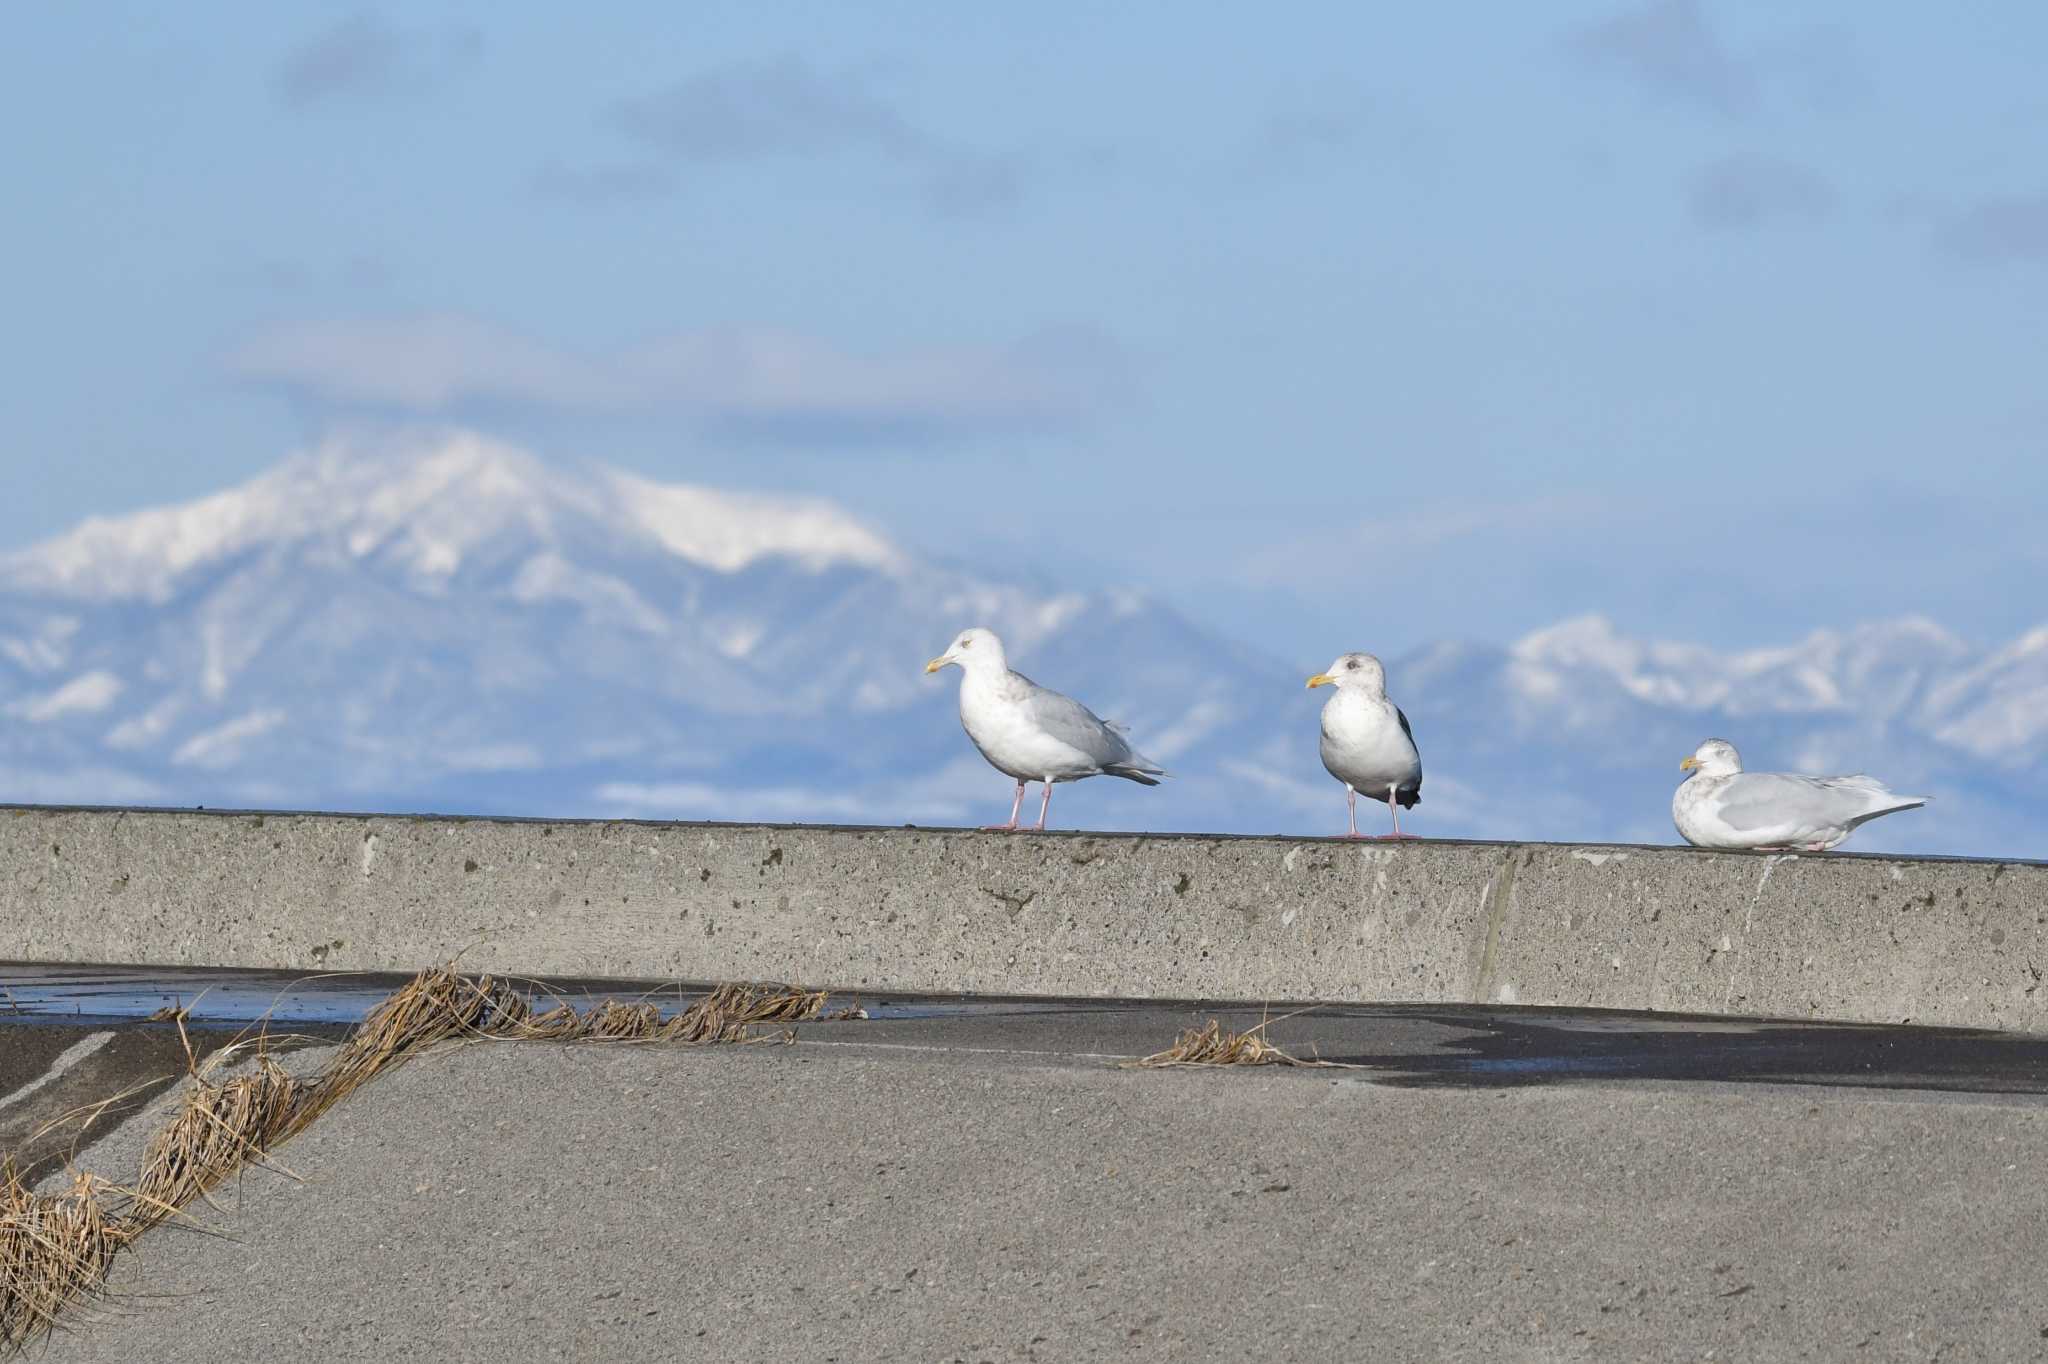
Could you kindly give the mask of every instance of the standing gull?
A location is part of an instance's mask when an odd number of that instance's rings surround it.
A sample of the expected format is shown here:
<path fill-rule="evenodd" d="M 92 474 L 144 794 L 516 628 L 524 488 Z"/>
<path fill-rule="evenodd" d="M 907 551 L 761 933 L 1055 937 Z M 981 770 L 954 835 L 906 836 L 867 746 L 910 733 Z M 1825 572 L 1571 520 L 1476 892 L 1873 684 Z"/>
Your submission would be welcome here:
<path fill-rule="evenodd" d="M 944 653 L 925 664 L 927 674 L 955 664 L 964 672 L 958 698 L 962 727 L 987 761 L 1017 782 L 1010 822 L 995 829 L 1015 831 L 1027 782 L 1035 780 L 1045 783 L 1037 830 L 1044 830 L 1052 783 L 1108 774 L 1153 787 L 1165 770 L 1131 749 L 1119 726 L 1104 721 L 1079 702 L 1038 685 L 1008 668 L 1001 640 L 988 629 L 972 628 L 962 631 Z"/>
<path fill-rule="evenodd" d="M 1334 684 L 1335 692 L 1322 709 L 1320 752 L 1325 768 L 1346 787 L 1349 820 L 1348 838 L 1360 838 L 1356 823 L 1356 797 L 1361 790 L 1375 800 L 1386 800 L 1393 820 L 1393 832 L 1385 837 L 1399 839 L 1415 837 L 1400 831 L 1397 806 L 1413 807 L 1418 803 L 1422 776 L 1419 755 L 1407 717 L 1386 695 L 1384 666 L 1372 654 L 1348 653 L 1337 658 L 1328 671 L 1308 678 L 1308 689 Z"/>
<path fill-rule="evenodd" d="M 1722 739 L 1707 739 L 1679 767 L 1694 774 L 1680 783 L 1672 800 L 1672 813 L 1677 830 L 1694 846 L 1723 849 L 1827 851 L 1841 843 L 1862 823 L 1886 814 L 1925 805 L 1927 798 L 1894 794 L 1874 777 L 1862 774 L 1820 777 L 1778 773 L 1745 773 L 1736 747 Z"/>

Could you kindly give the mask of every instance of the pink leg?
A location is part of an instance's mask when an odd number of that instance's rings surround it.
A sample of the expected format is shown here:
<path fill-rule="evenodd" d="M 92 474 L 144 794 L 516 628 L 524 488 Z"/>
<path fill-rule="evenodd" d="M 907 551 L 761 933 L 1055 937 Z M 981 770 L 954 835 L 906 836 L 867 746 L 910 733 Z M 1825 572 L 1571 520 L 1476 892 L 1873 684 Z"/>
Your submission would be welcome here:
<path fill-rule="evenodd" d="M 1040 816 L 1035 827 L 1036 831 L 1044 831 L 1046 824 L 1046 820 L 1053 783 L 1049 778 L 1043 782 L 1043 795 Z"/>
<path fill-rule="evenodd" d="M 1016 782 L 1015 794 L 1012 811 L 1007 824 L 992 826 L 984 826 L 985 831 L 1017 831 L 1019 815 L 1025 791 L 1026 783 L 1021 779 Z"/>
<path fill-rule="evenodd" d="M 1396 799 L 1397 789 L 1390 786 L 1387 801 L 1393 821 L 1393 832 L 1383 837 L 1389 840 L 1408 840 L 1418 838 L 1415 835 L 1404 833 L 1399 829 L 1398 808 Z"/>
<path fill-rule="evenodd" d="M 1357 839 L 1361 837 L 1356 826 L 1356 790 L 1347 783 L 1346 788 L 1349 827 L 1345 837 L 1351 839 Z"/>

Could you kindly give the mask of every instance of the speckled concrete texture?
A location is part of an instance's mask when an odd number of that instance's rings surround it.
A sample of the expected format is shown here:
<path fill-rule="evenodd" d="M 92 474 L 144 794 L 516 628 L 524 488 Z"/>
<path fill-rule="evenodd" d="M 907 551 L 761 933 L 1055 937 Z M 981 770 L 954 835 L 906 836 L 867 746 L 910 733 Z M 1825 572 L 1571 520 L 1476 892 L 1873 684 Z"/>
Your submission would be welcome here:
<path fill-rule="evenodd" d="M 1268 838 L 1086 834 L 1013 835 L 945 830 L 12 808 L 0 810 L 0 959 L 403 971 L 458 957 L 465 970 L 691 980 L 776 978 L 844 988 L 1264 1001 L 1303 999 L 1550 1004 L 2048 1030 L 2048 864 L 1841 855 L 1771 856 L 1678 848 L 1421 842 L 1400 845 Z"/>

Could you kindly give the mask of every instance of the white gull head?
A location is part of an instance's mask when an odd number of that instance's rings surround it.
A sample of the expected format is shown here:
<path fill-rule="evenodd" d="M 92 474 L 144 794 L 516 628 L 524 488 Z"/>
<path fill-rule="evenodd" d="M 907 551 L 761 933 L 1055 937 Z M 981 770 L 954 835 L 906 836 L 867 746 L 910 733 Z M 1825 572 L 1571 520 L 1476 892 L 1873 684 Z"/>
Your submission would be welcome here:
<path fill-rule="evenodd" d="M 1731 743 L 1717 738 L 1710 738 L 1699 745 L 1695 752 L 1680 764 L 1681 770 L 1696 771 L 1703 777 L 1718 778 L 1739 774 L 1743 770 L 1739 753 Z"/>
<path fill-rule="evenodd" d="M 947 666 L 958 666 L 971 675 L 982 672 L 1002 673 L 1007 670 L 1006 656 L 1001 639 L 987 628 L 974 627 L 962 631 L 944 653 L 930 660 L 925 666 L 925 673 L 935 672 Z"/>
<path fill-rule="evenodd" d="M 1352 652 L 1339 656 L 1330 666 L 1328 670 L 1309 679 L 1307 685 L 1311 689 L 1324 685 L 1333 685 L 1340 691 L 1356 691 L 1371 697 L 1385 697 L 1386 691 L 1384 667 L 1378 658 L 1368 653 Z"/>

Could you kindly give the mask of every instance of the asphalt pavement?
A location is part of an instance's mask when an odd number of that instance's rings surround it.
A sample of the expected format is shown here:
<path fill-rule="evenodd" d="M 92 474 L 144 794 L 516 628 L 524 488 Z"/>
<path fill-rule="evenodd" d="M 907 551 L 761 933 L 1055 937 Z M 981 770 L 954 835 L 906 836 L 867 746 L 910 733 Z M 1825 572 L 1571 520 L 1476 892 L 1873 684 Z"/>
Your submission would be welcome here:
<path fill-rule="evenodd" d="M 392 1359 L 1037 1360 L 2048 1358 L 2039 1266 L 2048 1255 L 2048 1043 L 2010 1035 L 1512 1009 L 1355 1008 L 1225 1014 L 1193 1005 L 872 999 L 867 1020 L 800 1025 L 796 1044 L 683 1049 L 641 1045 L 478 1043 L 422 1059 L 378 1080 L 179 1227 L 154 1231 L 116 1266 L 112 1296 L 52 1346 L 50 1360 Z M 164 1027 L 78 1013 L 74 1021 L 0 1024 L 0 1121 L 82 1098 L 163 1062 Z M 1338 1067 L 1158 1071 L 1122 1067 L 1211 1015 Z M 120 1178 L 153 1119 L 145 1113 L 76 1141 L 81 1165 Z"/>

